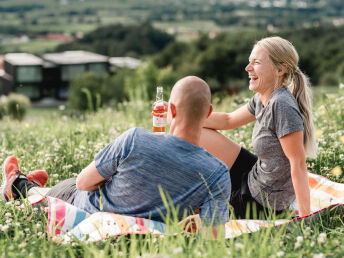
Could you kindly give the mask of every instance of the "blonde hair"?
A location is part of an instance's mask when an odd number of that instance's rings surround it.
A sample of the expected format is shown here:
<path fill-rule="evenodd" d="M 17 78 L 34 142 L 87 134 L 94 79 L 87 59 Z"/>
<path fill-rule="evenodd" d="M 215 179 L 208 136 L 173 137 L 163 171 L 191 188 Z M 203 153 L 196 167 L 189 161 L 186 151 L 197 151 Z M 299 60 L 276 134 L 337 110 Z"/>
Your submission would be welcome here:
<path fill-rule="evenodd" d="M 286 72 L 283 76 L 281 84 L 277 87 L 284 87 L 290 90 L 297 102 L 300 110 L 304 118 L 304 146 L 307 157 L 316 157 L 317 146 L 315 138 L 315 132 L 312 113 L 312 106 L 310 86 L 309 78 L 298 68 L 299 56 L 295 48 L 291 42 L 280 37 L 274 36 L 276 37 L 270 37 L 264 38 L 257 42 L 256 44 L 264 49 L 268 54 L 270 59 L 275 67 L 286 68 Z"/>

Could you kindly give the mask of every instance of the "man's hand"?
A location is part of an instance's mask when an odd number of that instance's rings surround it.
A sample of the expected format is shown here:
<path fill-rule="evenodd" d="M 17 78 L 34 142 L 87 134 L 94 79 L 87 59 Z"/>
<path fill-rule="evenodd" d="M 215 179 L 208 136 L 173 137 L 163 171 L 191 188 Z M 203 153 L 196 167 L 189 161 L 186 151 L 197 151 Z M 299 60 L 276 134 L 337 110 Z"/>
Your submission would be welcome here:
<path fill-rule="evenodd" d="M 199 229 L 201 234 L 206 238 L 209 239 L 217 239 L 220 237 L 224 237 L 225 231 L 225 226 L 223 225 L 219 225 L 210 227 L 202 226 L 202 223 L 200 218 L 199 215 L 193 215 L 189 216 L 178 224 L 184 226 L 184 230 L 187 232 L 191 233 L 195 233 Z"/>

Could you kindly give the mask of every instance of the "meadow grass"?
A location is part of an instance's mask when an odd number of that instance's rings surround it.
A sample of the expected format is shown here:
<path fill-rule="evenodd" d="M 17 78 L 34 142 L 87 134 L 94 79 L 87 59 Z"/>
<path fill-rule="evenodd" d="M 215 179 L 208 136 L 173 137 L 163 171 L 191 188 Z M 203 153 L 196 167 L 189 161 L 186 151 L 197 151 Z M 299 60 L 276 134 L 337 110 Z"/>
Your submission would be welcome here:
<path fill-rule="evenodd" d="M 134 235 L 117 237 L 93 243 L 80 242 L 76 240 L 68 244 L 62 245 L 52 240 L 47 240 L 46 229 L 47 214 L 36 207 L 28 207 L 24 211 L 19 208 L 20 202 L 10 202 L 0 201 L 0 257 L 103 257 L 107 256 L 132 257 L 327 257 L 342 257 L 344 253 L 344 232 L 343 209 L 332 209 L 317 220 L 306 222 L 305 221 L 275 228 L 266 228 L 252 234 L 248 234 L 232 239 L 209 240 L 200 234 L 155 236 L 151 235 Z M 133 125 L 151 130 L 151 103 L 139 100 L 123 103 L 115 108 L 105 108 L 96 113 L 82 114 L 58 110 L 31 110 L 22 122 L 13 121 L 5 117 L 0 123 L 0 163 L 4 161 L 7 156 L 14 155 L 18 157 L 20 168 L 24 173 L 43 167 L 49 174 L 48 187 L 64 179 L 75 176 L 92 161 L 95 154 L 107 144 Z M 319 157 L 306 161 L 311 172 L 323 175 L 337 182 L 344 183 L 343 174 L 331 172 L 344 169 L 344 106 L 344 88 L 330 94 L 319 93 L 316 99 L 314 110 L 319 146 Z M 213 100 L 216 111 L 230 111 L 246 103 L 251 95 L 245 93 L 232 98 L 214 95 Z M 223 132 L 246 148 L 252 149 L 251 140 L 252 124 L 239 129 Z M 175 224 L 170 225 L 174 230 Z"/>

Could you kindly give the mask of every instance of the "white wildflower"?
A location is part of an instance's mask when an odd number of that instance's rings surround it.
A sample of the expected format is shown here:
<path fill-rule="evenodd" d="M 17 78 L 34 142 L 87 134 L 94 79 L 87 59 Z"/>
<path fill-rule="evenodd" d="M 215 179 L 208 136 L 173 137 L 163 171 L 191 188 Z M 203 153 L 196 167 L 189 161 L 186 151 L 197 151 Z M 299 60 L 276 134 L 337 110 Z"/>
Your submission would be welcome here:
<path fill-rule="evenodd" d="M 182 247 L 178 247 L 174 249 L 171 251 L 175 254 L 182 253 L 183 252 L 183 248 Z"/>
<path fill-rule="evenodd" d="M 296 242 L 294 246 L 294 249 L 297 249 L 301 247 L 302 243 L 303 242 Z"/>
<path fill-rule="evenodd" d="M 10 228 L 9 227 L 8 225 L 4 225 L 3 227 L 2 225 L 2 231 L 4 232 L 8 232 L 6 231 Z"/>
<path fill-rule="evenodd" d="M 297 236 L 296 240 L 297 242 L 302 243 L 303 241 L 303 237 L 301 236 Z"/>
<path fill-rule="evenodd" d="M 320 233 L 317 239 L 318 244 L 320 245 L 324 243 L 325 243 L 327 237 L 326 233 Z"/>
<path fill-rule="evenodd" d="M 242 243 L 238 242 L 235 243 L 235 248 L 239 250 L 243 249 L 244 245 Z"/>
<path fill-rule="evenodd" d="M 315 254 L 314 253 L 313 258 L 325 258 L 326 256 L 322 253 L 318 253 L 320 254 Z"/>
<path fill-rule="evenodd" d="M 276 253 L 276 256 L 279 257 L 283 257 L 285 255 L 284 251 L 280 251 Z"/>
<path fill-rule="evenodd" d="M 333 240 L 333 242 L 334 246 L 338 247 L 340 243 L 338 239 L 337 239 Z"/>

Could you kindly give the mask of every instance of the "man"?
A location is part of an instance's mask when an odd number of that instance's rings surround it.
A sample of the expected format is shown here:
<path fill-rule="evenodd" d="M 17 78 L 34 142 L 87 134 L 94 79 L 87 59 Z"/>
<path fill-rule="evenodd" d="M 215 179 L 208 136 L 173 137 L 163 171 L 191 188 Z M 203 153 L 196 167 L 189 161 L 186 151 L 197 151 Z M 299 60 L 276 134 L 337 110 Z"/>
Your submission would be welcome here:
<path fill-rule="evenodd" d="M 80 172 L 77 178 L 73 178 L 62 181 L 51 189 L 46 191 L 48 196 L 59 198 L 80 208 L 90 213 L 102 211 L 125 215 L 141 217 L 159 221 L 163 221 L 170 208 L 165 206 L 161 197 L 161 193 L 167 194 L 176 210 L 178 219 L 182 219 L 184 214 L 191 214 L 199 208 L 201 220 L 208 225 L 221 225 L 228 221 L 229 217 L 228 203 L 231 189 L 229 173 L 226 165 L 199 146 L 202 125 L 212 111 L 210 91 L 206 82 L 195 76 L 189 76 L 178 81 L 173 88 L 168 105 L 167 119 L 170 126 L 170 134 L 158 135 L 140 128 L 134 128 L 126 131 L 97 154 L 93 162 Z M 18 162 L 12 158 L 5 161 L 3 168 L 3 178 L 4 194 L 7 199 L 12 197 L 17 198 L 21 195 L 26 198 L 26 193 L 30 194 L 38 189 L 18 170 Z"/>

